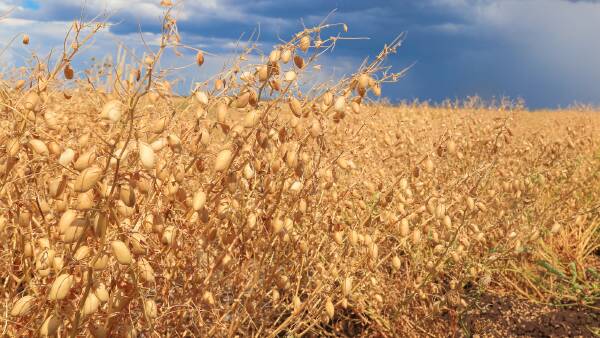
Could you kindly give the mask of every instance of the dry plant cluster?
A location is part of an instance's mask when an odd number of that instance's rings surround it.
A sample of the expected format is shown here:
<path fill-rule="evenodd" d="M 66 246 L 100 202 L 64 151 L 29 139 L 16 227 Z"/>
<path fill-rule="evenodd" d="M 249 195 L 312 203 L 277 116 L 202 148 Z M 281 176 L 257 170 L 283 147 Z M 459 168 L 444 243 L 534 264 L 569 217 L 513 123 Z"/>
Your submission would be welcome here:
<path fill-rule="evenodd" d="M 333 83 L 304 84 L 319 57 L 337 44 L 347 26 L 327 23 L 305 29 L 263 56 L 253 45 L 244 49 L 233 63 L 182 98 L 173 94 L 168 80 L 174 70 L 161 69 L 159 60 L 167 50 L 191 48 L 182 44 L 167 2 L 160 45 L 138 58 L 125 49 L 116 62 L 78 71 L 71 65 L 75 56 L 106 23 L 97 20 L 73 22 L 58 58 L 32 58 L 30 67 L 5 72 L 0 83 L 0 328 L 2 336 L 255 336 L 422 335 L 459 329 L 461 315 L 470 305 L 469 298 L 478 293 L 504 292 L 537 301 L 591 304 L 600 296 L 598 268 L 600 189 L 599 118 L 583 112 L 531 113 L 516 105 L 503 103 L 489 108 L 476 101 L 438 106 L 414 103 L 394 107 L 372 103 L 385 83 L 399 80 L 404 72 L 394 73 L 383 62 L 403 41 L 399 37 L 353 74 Z M 197 49 L 196 66 L 202 66 L 206 53 Z M 248 61 L 250 54 L 262 58 L 260 65 Z"/>

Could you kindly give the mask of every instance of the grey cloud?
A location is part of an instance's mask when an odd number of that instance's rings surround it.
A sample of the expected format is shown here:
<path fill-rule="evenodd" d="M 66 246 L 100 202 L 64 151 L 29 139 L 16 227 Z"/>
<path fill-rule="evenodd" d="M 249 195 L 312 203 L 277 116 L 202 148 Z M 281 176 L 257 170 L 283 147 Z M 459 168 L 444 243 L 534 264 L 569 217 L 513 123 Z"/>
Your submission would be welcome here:
<path fill-rule="evenodd" d="M 190 17 L 178 20 L 185 41 L 219 54 L 230 52 L 225 46 L 236 40 L 243 32 L 247 35 L 260 25 L 262 47 L 266 50 L 281 37 L 286 38 L 301 27 L 301 21 L 309 25 L 318 22 L 333 8 L 338 9 L 331 21 L 348 23 L 350 27 L 349 36 L 369 36 L 370 40 L 340 41 L 335 53 L 323 61 L 332 63 L 343 58 L 346 69 L 359 64 L 363 57 L 375 54 L 381 46 L 402 31 L 408 31 L 408 38 L 398 54 L 389 61 L 397 70 L 417 61 L 416 65 L 400 83 L 383 89 L 394 100 L 416 98 L 440 101 L 447 97 L 453 98 L 479 94 L 487 97 L 505 95 L 515 97 L 522 96 L 534 107 L 566 105 L 576 100 L 600 104 L 600 93 L 596 89 L 600 80 L 600 47 L 597 43 L 597 35 L 600 30 L 600 0 L 398 0 L 394 1 L 380 0 L 365 1 L 351 0 L 321 1 L 223 0 L 215 2 L 218 6 L 204 8 L 200 2 L 186 1 L 183 12 Z M 69 20 L 79 15 L 80 5 L 76 0 L 41 2 L 38 11 L 21 11 L 20 16 L 42 21 Z M 159 31 L 158 21 L 131 8 L 115 13 L 114 22 L 121 22 L 110 30 L 114 35 L 123 36 L 137 32 L 139 23 L 145 31 Z"/>

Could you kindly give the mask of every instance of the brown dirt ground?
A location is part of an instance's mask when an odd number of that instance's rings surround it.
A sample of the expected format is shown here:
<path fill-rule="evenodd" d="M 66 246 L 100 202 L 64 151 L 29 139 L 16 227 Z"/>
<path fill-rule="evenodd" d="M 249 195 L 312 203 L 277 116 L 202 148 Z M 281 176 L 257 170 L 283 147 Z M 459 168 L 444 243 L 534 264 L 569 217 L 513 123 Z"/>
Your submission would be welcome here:
<path fill-rule="evenodd" d="M 464 330 L 474 336 L 485 337 L 600 337 L 596 334 L 600 331 L 600 301 L 597 301 L 593 308 L 581 306 L 565 307 L 553 307 L 532 303 L 507 296 L 503 297 L 488 294 L 480 297 L 475 302 L 475 306 L 463 316 Z"/>

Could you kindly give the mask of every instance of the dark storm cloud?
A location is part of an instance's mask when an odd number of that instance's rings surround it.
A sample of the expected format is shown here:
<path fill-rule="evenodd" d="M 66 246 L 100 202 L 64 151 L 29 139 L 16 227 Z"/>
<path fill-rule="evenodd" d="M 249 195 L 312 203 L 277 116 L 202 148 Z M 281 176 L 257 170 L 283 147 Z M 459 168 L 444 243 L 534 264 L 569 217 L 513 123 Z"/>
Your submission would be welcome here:
<path fill-rule="evenodd" d="M 369 37 L 368 40 L 340 41 L 334 55 L 358 64 L 366 56 L 374 56 L 383 44 L 391 40 L 400 32 L 407 31 L 408 37 L 398 54 L 389 61 L 398 70 L 416 61 L 416 65 L 400 83 L 383 89 L 394 100 L 419 98 L 440 101 L 446 98 L 463 98 L 470 95 L 523 97 L 533 107 L 567 105 L 577 100 L 600 104 L 600 92 L 595 89 L 600 81 L 600 47 L 597 42 L 597 34 L 600 30 L 600 0 L 373 0 L 369 1 L 345 0 L 325 1 L 223 0 L 201 2 L 188 0 L 181 11 L 184 15 L 178 24 L 184 40 L 218 53 L 226 50 L 224 42 L 237 40 L 243 33 L 245 38 L 260 26 L 260 40 L 265 51 L 280 38 L 286 39 L 305 25 L 316 24 L 335 8 L 331 22 L 347 22 L 350 28 L 348 36 Z M 159 32 L 158 14 L 147 7 L 143 11 L 138 3 L 123 7 L 113 14 L 111 32 L 120 36 L 137 32 L 140 26 L 144 31 Z M 43 21 L 72 20 L 80 15 L 81 2 L 71 0 L 67 1 L 38 1 L 38 9 L 30 9 L 21 13 L 22 17 Z M 97 5 L 92 9 L 88 8 L 88 16 L 94 15 L 103 7 Z M 148 6 L 159 1 L 147 1 Z"/>

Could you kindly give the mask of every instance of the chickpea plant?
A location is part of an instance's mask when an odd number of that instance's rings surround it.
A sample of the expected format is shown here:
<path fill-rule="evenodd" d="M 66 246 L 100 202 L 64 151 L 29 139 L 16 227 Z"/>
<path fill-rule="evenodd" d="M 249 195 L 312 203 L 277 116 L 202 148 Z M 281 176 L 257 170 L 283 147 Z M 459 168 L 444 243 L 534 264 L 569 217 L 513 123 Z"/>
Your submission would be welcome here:
<path fill-rule="evenodd" d="M 78 71 L 72 61 L 96 33 L 107 27 L 101 17 L 72 23 L 58 59 L 33 57 L 30 67 L 6 71 L 0 81 L 0 267 L 2 334 L 10 336 L 237 336 L 412 335 L 443 328 L 442 312 L 458 315 L 469 307 L 468 284 L 483 292 L 504 289 L 541 302 L 557 296 L 584 303 L 598 298 L 598 275 L 590 263 L 600 246 L 598 223 L 598 118 L 570 111 L 555 134 L 542 135 L 519 124 L 530 117 L 521 105 L 483 106 L 475 100 L 438 106 L 416 103 L 391 106 L 375 102 L 389 82 L 397 82 L 407 71 L 393 72 L 384 62 L 404 41 L 401 34 L 355 72 L 335 82 L 304 85 L 320 57 L 343 39 L 347 25 L 323 23 L 302 30 L 263 55 L 251 41 L 228 67 L 182 96 L 173 94 L 171 76 L 176 70 L 159 67 L 165 51 L 193 50 L 190 65 L 201 68 L 211 53 L 182 44 L 171 1 L 162 1 L 164 13 L 160 43 L 140 57 L 123 47 L 116 62 Z M 559 294 L 559 285 L 578 286 Z M 28 35 L 22 35 L 23 46 L 31 43 Z M 561 251 L 566 243 L 578 243 Z"/>

